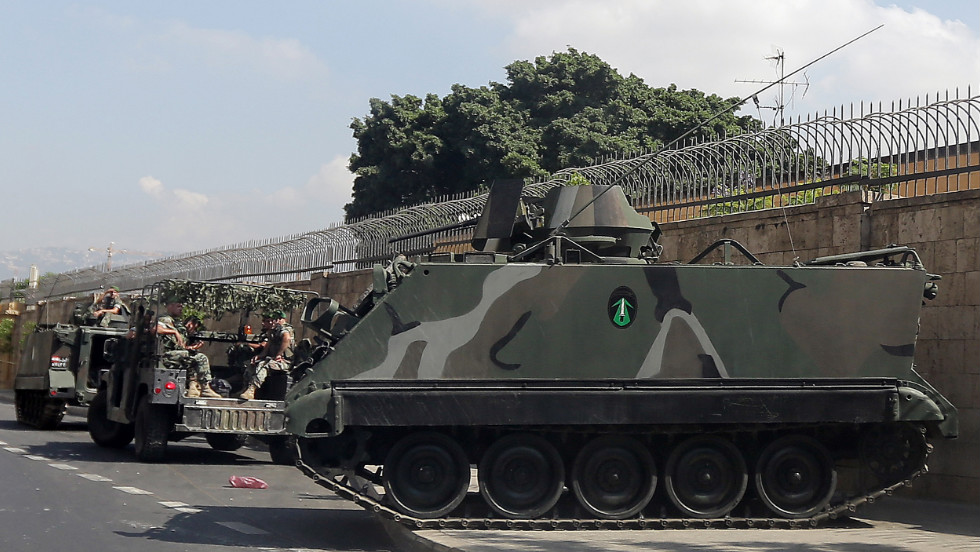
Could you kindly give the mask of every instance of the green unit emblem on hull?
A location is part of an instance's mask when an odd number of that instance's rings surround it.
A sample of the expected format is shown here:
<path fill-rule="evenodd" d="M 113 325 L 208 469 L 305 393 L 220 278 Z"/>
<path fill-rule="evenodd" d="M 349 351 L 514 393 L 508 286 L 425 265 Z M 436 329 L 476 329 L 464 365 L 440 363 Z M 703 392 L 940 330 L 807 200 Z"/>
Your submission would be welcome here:
<path fill-rule="evenodd" d="M 630 326 L 635 319 L 637 310 L 637 299 L 635 294 L 629 287 L 621 286 L 614 290 L 609 299 L 607 309 L 610 319 L 614 325 L 619 328 L 626 328 Z"/>

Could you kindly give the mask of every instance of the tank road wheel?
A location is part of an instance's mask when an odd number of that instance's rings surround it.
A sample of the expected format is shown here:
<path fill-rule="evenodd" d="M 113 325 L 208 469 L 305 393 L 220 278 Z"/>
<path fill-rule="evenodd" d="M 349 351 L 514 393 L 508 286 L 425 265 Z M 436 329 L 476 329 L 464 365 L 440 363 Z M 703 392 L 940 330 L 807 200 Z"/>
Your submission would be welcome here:
<path fill-rule="evenodd" d="M 149 397 L 145 396 L 141 401 L 137 411 L 134 424 L 135 428 L 135 439 L 134 443 L 137 459 L 142 462 L 158 462 L 163 460 L 166 454 L 167 442 L 172 423 L 171 418 L 171 406 L 154 404 L 149 402 Z"/>
<path fill-rule="evenodd" d="M 555 447 L 541 437 L 529 434 L 513 434 L 496 441 L 485 453 L 479 464 L 478 476 L 481 495 L 492 509 L 501 516 L 514 519 L 531 519 L 539 517 L 549 510 L 557 503 L 564 486 L 564 467 L 562 459 Z"/>
<path fill-rule="evenodd" d="M 248 436 L 244 434 L 224 433 L 206 433 L 205 438 L 210 447 L 214 450 L 221 451 L 234 451 L 244 446 Z"/>
<path fill-rule="evenodd" d="M 792 519 L 810 517 L 824 508 L 829 502 L 836 488 L 837 475 L 832 458 L 824 446 L 814 439 L 799 435 L 791 435 L 776 440 L 765 447 L 757 463 L 755 477 L 755 487 L 759 497 L 770 510 L 781 517 Z"/>
<path fill-rule="evenodd" d="M 577 455 L 573 465 L 571 477 L 572 489 L 580 505 L 595 516 L 605 519 L 626 519 L 639 513 L 650 501 L 655 491 L 657 480 L 656 466 L 652 455 L 642 444 L 633 438 L 614 436 L 603 436 L 590 441 Z"/>
<path fill-rule="evenodd" d="M 675 447 L 668 458 L 664 473 L 666 491 L 672 503 L 685 515 L 700 519 L 718 518 L 726 516 L 742 499 L 748 484 L 747 468 L 741 452 L 730 440 L 717 436 L 710 435 L 689 438 Z"/>
<path fill-rule="evenodd" d="M 920 428 L 907 424 L 875 425 L 863 433 L 861 443 L 861 463 L 878 478 L 883 485 L 890 485 L 908 478 L 924 465 L 928 447 L 924 434 Z"/>
<path fill-rule="evenodd" d="M 399 440 L 386 456 L 382 471 L 386 496 L 400 512 L 419 518 L 434 518 L 443 517 L 456 508 L 465 497 L 470 482 L 470 464 L 461 446 L 451 438 L 438 432 L 421 432 L 411 434 Z"/>
<path fill-rule="evenodd" d="M 107 398 L 105 389 L 100 389 L 90 403 L 87 413 L 87 421 L 88 431 L 93 441 L 100 446 L 110 448 L 122 448 L 128 445 L 134 439 L 134 424 L 125 424 L 112 421 L 107 418 Z"/>

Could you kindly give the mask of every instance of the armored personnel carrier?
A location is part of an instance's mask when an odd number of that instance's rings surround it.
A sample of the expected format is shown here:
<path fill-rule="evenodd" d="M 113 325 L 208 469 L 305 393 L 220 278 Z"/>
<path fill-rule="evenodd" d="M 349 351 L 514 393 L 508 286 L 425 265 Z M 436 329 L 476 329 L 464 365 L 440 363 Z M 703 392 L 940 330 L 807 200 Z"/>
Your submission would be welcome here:
<path fill-rule="evenodd" d="M 352 309 L 322 297 L 308 303 L 303 319 L 324 340 L 286 396 L 287 430 L 298 437 L 301 470 L 321 485 L 375 512 L 413 527 L 498 528 L 632 528 L 705 526 L 812 526 L 889 493 L 923 473 L 931 439 L 957 436 L 956 408 L 914 371 L 913 360 L 920 306 L 937 288 L 912 249 L 897 247 L 817 259 L 792 266 L 764 266 L 739 244 L 725 240 L 703 253 L 741 251 L 751 262 L 739 265 L 658 263 L 660 229 L 632 208 L 620 187 L 578 186 L 552 188 L 543 199 L 523 198 L 521 184 L 497 183 L 474 229 L 473 252 L 434 254 L 375 267 L 373 289 Z"/>

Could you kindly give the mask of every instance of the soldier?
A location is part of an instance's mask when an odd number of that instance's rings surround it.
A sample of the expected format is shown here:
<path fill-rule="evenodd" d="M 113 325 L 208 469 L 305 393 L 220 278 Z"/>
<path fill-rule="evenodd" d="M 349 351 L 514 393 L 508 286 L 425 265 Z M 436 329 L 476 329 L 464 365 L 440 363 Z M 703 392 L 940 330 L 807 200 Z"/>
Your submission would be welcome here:
<path fill-rule="evenodd" d="M 176 368 L 187 367 L 187 375 L 186 396 L 190 398 L 200 397 L 213 398 L 218 398 L 222 396 L 212 390 L 209 384 L 211 379 L 210 365 L 207 356 L 193 349 L 199 348 L 200 344 L 188 346 L 187 340 L 184 334 L 192 324 L 178 326 L 175 321 L 181 317 L 183 310 L 183 306 L 181 302 L 171 301 L 166 304 L 166 314 L 159 316 L 155 330 L 157 335 L 162 336 L 162 363 L 169 368 Z"/>
<path fill-rule="evenodd" d="M 286 321 L 285 313 L 280 310 L 274 310 L 263 315 L 263 330 L 268 339 L 255 356 L 245 374 L 246 388 L 239 394 L 239 398 L 250 400 L 255 398 L 255 393 L 265 381 L 270 370 L 280 371 L 288 373 L 291 367 L 293 344 L 295 340 L 295 334 L 293 329 Z"/>
<path fill-rule="evenodd" d="M 96 325 L 100 327 L 108 327 L 110 322 L 110 315 L 119 315 L 126 314 L 127 310 L 125 306 L 119 298 L 119 291 L 117 286 L 110 286 L 103 294 L 92 306 L 92 315 L 96 320 Z"/>

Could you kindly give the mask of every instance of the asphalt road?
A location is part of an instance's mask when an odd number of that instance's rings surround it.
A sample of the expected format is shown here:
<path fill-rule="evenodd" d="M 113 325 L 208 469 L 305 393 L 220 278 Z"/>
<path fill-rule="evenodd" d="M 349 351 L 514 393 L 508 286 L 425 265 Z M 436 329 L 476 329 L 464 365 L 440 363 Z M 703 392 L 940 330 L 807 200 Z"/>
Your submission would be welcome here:
<path fill-rule="evenodd" d="M 195 437 L 170 445 L 168 464 L 141 464 L 134 460 L 132 446 L 122 450 L 102 449 L 91 442 L 83 418 L 69 415 L 56 431 L 38 431 L 16 424 L 12 403 L 0 402 L 0 523 L 0 552 L 36 552 L 75 550 L 143 552 L 255 550 L 376 551 L 397 550 L 380 523 L 372 515 L 324 492 L 293 467 L 272 465 L 266 452 L 247 447 L 232 453 L 211 450 L 203 439 Z M 227 480 L 232 474 L 258 477 L 270 484 L 266 490 L 232 488 Z"/>
<path fill-rule="evenodd" d="M 90 441 L 83 417 L 69 415 L 57 431 L 37 431 L 15 423 L 13 405 L 0 396 L 0 547 L 0 552 L 45 552 L 53 550 L 140 551 L 144 552 L 256 550 L 267 551 L 332 551 L 479 552 L 528 551 L 545 552 L 708 551 L 769 552 L 792 550 L 807 552 L 980 551 L 980 507 L 913 500 L 896 496 L 859 510 L 853 518 L 811 530 L 741 529 L 618 531 L 413 531 L 383 521 L 319 488 L 293 467 L 272 465 L 266 452 L 249 446 L 233 453 L 212 451 L 202 438 L 194 437 L 168 446 L 169 460 L 164 464 L 136 463 L 132 449 L 114 450 L 100 448 Z M 266 490 L 232 488 L 227 480 L 232 474 L 259 477 L 270 485 Z"/>

